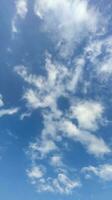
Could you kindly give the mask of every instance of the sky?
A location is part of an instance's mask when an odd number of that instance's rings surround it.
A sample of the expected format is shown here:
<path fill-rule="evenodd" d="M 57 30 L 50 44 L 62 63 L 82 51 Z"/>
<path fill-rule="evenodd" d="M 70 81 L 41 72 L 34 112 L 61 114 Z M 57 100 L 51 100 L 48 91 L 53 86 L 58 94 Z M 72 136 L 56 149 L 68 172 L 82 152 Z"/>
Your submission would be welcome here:
<path fill-rule="evenodd" d="M 40 0 L 0 0 L 0 198 L 3 200 L 54 200 L 111 200 L 112 194 L 112 111 L 112 91 L 111 89 L 112 81 L 112 1 L 110 0 Z"/>

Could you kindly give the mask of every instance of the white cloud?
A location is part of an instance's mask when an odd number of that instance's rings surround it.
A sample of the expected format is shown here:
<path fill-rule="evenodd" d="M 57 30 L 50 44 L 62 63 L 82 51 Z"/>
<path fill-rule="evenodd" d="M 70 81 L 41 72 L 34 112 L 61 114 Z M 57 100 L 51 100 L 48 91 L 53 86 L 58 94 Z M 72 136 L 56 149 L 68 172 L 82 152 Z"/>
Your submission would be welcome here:
<path fill-rule="evenodd" d="M 91 72 L 96 72 L 99 80 L 105 80 L 107 81 L 110 76 L 112 76 L 112 45 L 112 37 L 109 36 L 103 39 L 100 38 L 98 39 L 91 40 L 88 45 L 85 49 L 85 54 L 86 56 L 92 64 L 93 66 L 93 71 Z"/>
<path fill-rule="evenodd" d="M 77 56 L 73 63 L 73 65 L 69 67 L 57 62 L 52 59 L 51 55 L 47 54 L 45 62 L 45 75 L 36 75 L 30 74 L 25 66 L 19 66 L 15 67 L 15 71 L 27 84 L 27 89 L 24 90 L 23 99 L 25 99 L 27 108 L 30 113 L 34 110 L 40 108 L 42 114 L 43 120 L 43 129 L 40 136 L 36 137 L 34 142 L 30 143 L 28 154 L 30 155 L 31 163 L 43 163 L 44 160 L 46 160 L 48 167 L 52 167 L 54 178 L 50 176 L 49 172 L 46 168 L 46 175 L 38 179 L 38 181 L 33 178 L 33 182 L 36 186 L 38 191 L 47 191 L 65 193 L 69 193 L 74 190 L 75 186 L 79 186 L 79 182 L 75 181 L 71 182 L 72 180 L 70 172 L 69 166 L 66 166 L 64 157 L 63 153 L 66 153 L 67 149 L 64 148 L 63 141 L 65 138 L 73 141 L 81 143 L 85 148 L 86 152 L 100 158 L 112 152 L 110 148 L 103 139 L 92 133 L 100 127 L 102 119 L 104 112 L 104 107 L 102 103 L 91 99 L 89 100 L 82 99 L 80 100 L 75 96 L 78 89 L 79 83 L 83 84 L 84 79 L 83 74 L 85 73 L 84 69 L 86 60 L 87 53 L 85 49 L 85 54 L 81 56 Z M 69 101 L 70 105 L 66 112 L 60 109 L 58 105 L 58 99 L 63 96 Z M 63 175 L 59 175 L 60 169 L 64 171 Z M 77 119 L 78 125 L 74 124 Z M 58 153 L 62 151 L 62 158 L 60 153 Z"/>
<path fill-rule="evenodd" d="M 33 166 L 30 170 L 27 170 L 27 174 L 29 177 L 30 178 L 33 180 L 34 179 L 38 179 L 43 177 L 44 175 L 44 173 L 41 167 L 37 166 Z"/>
<path fill-rule="evenodd" d="M 43 175 L 45 175 L 43 171 L 42 172 L 42 167 L 34 166 L 36 167 L 31 168 L 31 170 L 27 170 L 28 177 L 32 180 L 31 181 L 33 182 L 31 183 L 36 185 L 38 191 L 41 192 L 52 192 L 64 194 L 70 194 L 75 188 L 80 187 L 81 184 L 80 183 L 78 180 L 73 180 L 73 179 L 71 180 L 67 175 L 63 173 L 59 173 L 56 178 L 47 177 L 49 178 L 47 178 Z"/>
<path fill-rule="evenodd" d="M 88 1 L 78 0 L 60 0 L 46 0 L 40 1 L 42 0 L 36 0 L 35 7 L 35 13 L 42 21 L 43 22 L 44 30 L 53 33 L 54 37 L 53 39 L 57 41 L 58 43 L 57 47 L 58 46 L 60 50 L 61 55 L 65 57 L 71 54 L 74 48 L 74 42 L 78 42 L 90 32 L 92 33 L 96 32 L 99 27 L 98 21 L 99 22 L 100 15 L 97 10 L 92 7 L 88 4 Z M 101 24 L 101 20 L 100 18 L 100 22 Z"/>
<path fill-rule="evenodd" d="M 32 155 L 35 160 L 35 158 L 37 159 L 45 157 L 51 152 L 55 151 L 55 153 L 58 149 L 55 143 L 50 139 L 44 138 L 45 139 L 41 139 L 39 142 L 39 140 L 35 142 L 30 144 L 29 149 L 30 152 L 32 152 Z"/>
<path fill-rule="evenodd" d="M 29 112 L 23 112 L 20 116 L 20 120 L 22 120 L 26 118 L 31 116 L 31 113 Z"/>
<path fill-rule="evenodd" d="M 15 10 L 16 8 L 15 13 L 14 17 L 13 15 L 12 24 L 12 33 L 18 33 L 18 30 L 17 23 L 20 17 L 23 21 L 23 18 L 24 20 L 28 12 L 28 4 L 27 6 L 28 2 L 27 0 L 16 0 L 15 5 Z"/>
<path fill-rule="evenodd" d="M 30 107 L 34 109 L 35 109 L 42 106 L 42 103 L 41 103 L 39 98 L 37 92 L 31 89 L 28 89 L 24 95 L 23 99 L 24 97 L 25 101 L 26 99 L 28 103 L 28 107 Z"/>
<path fill-rule="evenodd" d="M 10 108 L 8 109 L 0 109 L 0 117 L 7 116 L 8 115 L 12 115 L 16 114 L 19 110 L 19 108 Z"/>
<path fill-rule="evenodd" d="M 84 167 L 82 170 L 82 172 L 86 174 L 87 176 L 87 174 L 90 175 L 91 178 L 92 174 L 96 175 L 97 176 L 101 179 L 105 181 L 112 181 L 112 165 L 110 164 L 103 164 L 105 165 L 101 165 L 97 167 L 96 166 L 92 166 Z"/>
<path fill-rule="evenodd" d="M 18 31 L 17 27 L 16 26 L 16 17 L 14 17 L 12 21 L 12 28 L 11 26 L 12 30 L 12 33 L 17 33 Z"/>
<path fill-rule="evenodd" d="M 110 75 L 111 74 L 112 76 L 112 58 L 109 58 L 109 61 L 108 59 L 102 63 L 101 70 L 100 68 L 100 73 L 104 74 L 105 76 L 105 74 Z"/>
<path fill-rule="evenodd" d="M 10 108 L 5 108 L 5 104 L 4 103 L 2 94 L 0 94 L 0 117 L 3 117 L 4 116 L 16 114 L 19 110 L 19 108 L 12 108 L 14 107 Z"/>
<path fill-rule="evenodd" d="M 81 129 L 90 130 L 96 130 L 98 127 L 98 123 L 102 118 L 102 116 L 104 109 L 100 102 L 88 101 L 80 101 L 82 102 L 78 102 L 75 106 L 71 107 L 71 109 L 72 117 L 77 119 L 78 120 L 78 124 Z"/>
<path fill-rule="evenodd" d="M 30 85 L 35 87 L 35 89 L 27 89 L 23 97 L 27 102 L 27 104 L 29 107 L 34 109 L 39 107 L 43 108 L 50 107 L 53 111 L 53 109 L 56 110 L 57 108 L 56 103 L 57 105 L 57 99 L 62 95 L 66 96 L 66 91 L 70 91 L 71 93 L 76 91 L 78 86 L 78 83 L 82 76 L 82 74 L 84 63 L 84 58 L 77 58 L 72 69 L 69 69 L 61 64 L 54 61 L 53 63 L 51 56 L 52 55 L 47 54 L 46 59 L 45 70 L 47 73 L 47 77 L 43 76 L 39 76 L 33 75 L 28 73 L 26 67 L 22 66 L 16 66 L 15 68 L 15 72 L 19 75 Z M 62 83 L 65 82 L 65 84 Z"/>
<path fill-rule="evenodd" d="M 22 18 L 26 18 L 25 17 L 28 11 L 27 4 L 27 0 L 17 0 L 16 3 L 16 14 Z"/>
<path fill-rule="evenodd" d="M 0 107 L 4 106 L 3 96 L 0 94 Z"/>
<path fill-rule="evenodd" d="M 54 179 L 53 183 L 55 190 L 57 190 L 61 193 L 70 194 L 74 188 L 80 187 L 80 182 L 78 181 L 74 181 L 70 179 L 66 175 L 61 173 L 60 175 L 59 173 L 57 179 Z"/>
<path fill-rule="evenodd" d="M 43 123 L 44 127 L 39 140 L 37 140 L 31 144 L 29 150 L 31 153 L 31 159 L 37 159 L 49 158 L 49 154 L 51 153 L 54 155 L 58 154 L 62 147 L 58 147 L 59 142 L 63 141 L 63 136 L 67 138 L 71 138 L 75 142 L 79 142 L 85 147 L 87 152 L 97 157 L 101 157 L 111 152 L 110 148 L 102 138 L 98 137 L 91 133 L 91 131 L 96 131 L 100 126 L 100 124 L 104 110 L 102 103 L 95 101 L 90 100 L 76 101 L 75 107 L 73 101 L 75 92 L 77 91 L 79 80 L 83 79 L 83 72 L 85 64 L 85 60 L 83 56 L 76 59 L 73 67 L 69 68 L 63 65 L 52 60 L 51 55 L 47 54 L 46 58 L 45 69 L 47 76 L 33 75 L 28 73 L 27 69 L 23 66 L 19 66 L 15 67 L 16 73 L 21 76 L 26 83 L 28 83 L 28 88 L 23 95 L 23 97 L 26 101 L 27 106 L 29 110 L 35 109 L 42 108 L 43 119 Z M 62 96 L 67 97 L 70 102 L 70 110 L 67 111 L 67 116 L 64 115 L 63 111 L 59 110 L 57 102 L 58 98 Z M 52 159 L 51 164 L 59 164 L 57 158 Z M 78 126 L 72 123 L 73 118 L 78 120 Z M 60 131 L 62 132 L 60 135 Z"/>
<path fill-rule="evenodd" d="M 60 166 L 59 167 L 63 165 L 62 162 L 62 157 L 59 155 L 55 155 L 51 157 L 50 162 L 52 166 L 56 167 Z"/>
<path fill-rule="evenodd" d="M 106 154 L 110 153 L 111 151 L 107 144 L 106 144 L 102 138 L 98 138 L 98 137 L 86 131 L 78 129 L 75 124 L 74 125 L 71 121 L 67 120 L 65 120 L 60 123 L 60 130 L 63 131 L 64 134 L 69 137 L 75 141 L 77 141 L 81 143 L 85 146 L 86 146 L 88 153 L 95 155 L 97 157 L 104 156 Z"/>

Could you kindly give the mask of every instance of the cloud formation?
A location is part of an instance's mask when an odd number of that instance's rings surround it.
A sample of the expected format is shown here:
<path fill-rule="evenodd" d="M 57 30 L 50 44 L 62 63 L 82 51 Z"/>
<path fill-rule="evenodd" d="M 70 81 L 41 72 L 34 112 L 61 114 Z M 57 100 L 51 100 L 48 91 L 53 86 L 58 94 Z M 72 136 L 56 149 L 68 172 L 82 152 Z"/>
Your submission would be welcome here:
<path fill-rule="evenodd" d="M 112 181 L 112 165 L 110 164 L 104 164 L 97 167 L 95 166 L 91 166 L 85 167 L 83 168 L 82 171 L 85 175 L 89 175 L 91 178 L 93 174 L 94 175 L 98 177 L 104 181 Z"/>
<path fill-rule="evenodd" d="M 2 117 L 6 115 L 7 116 L 8 115 L 12 115 L 17 113 L 19 109 L 17 108 L 10 108 L 8 109 L 0 109 L 0 117 Z"/>
<path fill-rule="evenodd" d="M 28 10 L 28 1 L 26 0 L 19 0 L 15 1 L 15 7 L 16 11 L 14 17 L 13 15 L 12 24 L 12 33 L 17 33 L 18 31 L 17 23 L 20 19 L 23 20 L 24 20 L 27 14 Z"/>
<path fill-rule="evenodd" d="M 88 4 L 88 1 L 78 0 L 61 0 L 63 1 L 58 0 L 52 1 L 54 0 L 46 0 L 40 1 L 42 0 L 36 0 L 35 7 L 35 13 L 42 21 L 42 23 L 44 31 L 49 32 L 51 33 L 54 41 L 58 42 L 57 48 L 58 48 L 60 52 L 60 55 L 64 57 L 69 56 L 72 54 L 74 49 L 75 43 L 79 43 L 80 39 L 81 40 L 90 33 L 96 33 L 102 27 L 100 26 L 99 25 L 99 19 L 100 21 L 100 25 L 101 23 L 100 15 L 97 9 L 97 12 L 96 9 Z"/>
<path fill-rule="evenodd" d="M 45 178 L 44 173 L 46 173 L 41 170 L 43 170 L 42 167 L 34 166 L 36 167 L 33 167 L 29 170 L 27 170 L 27 175 L 28 173 L 29 178 L 31 178 L 32 182 L 32 184 L 35 184 L 37 188 L 38 191 L 41 192 L 53 192 L 63 194 L 69 194 L 73 191 L 72 190 L 78 187 L 80 187 L 80 182 L 77 180 L 70 179 L 66 174 L 67 173 L 62 172 L 58 173 L 57 177 L 51 178 L 53 177 L 49 177 Z"/>
<path fill-rule="evenodd" d="M 28 176 L 32 179 L 32 183 L 36 185 L 39 191 L 47 191 L 63 193 L 71 193 L 75 188 L 80 186 L 80 181 L 74 178 L 72 181 L 71 170 L 64 159 L 64 155 L 67 151 L 66 144 L 64 147 L 64 138 L 68 139 L 71 141 L 81 143 L 86 150 L 86 152 L 100 159 L 100 158 L 111 153 L 111 150 L 109 146 L 102 137 L 95 135 L 94 132 L 98 130 L 102 124 L 102 120 L 105 110 L 104 106 L 102 102 L 97 100 L 76 98 L 74 103 L 74 97 L 79 88 L 79 84 L 84 82 L 83 75 L 85 67 L 85 56 L 77 57 L 74 62 L 74 66 L 70 68 L 64 65 L 53 60 L 50 54 L 47 54 L 45 60 L 45 75 L 40 75 L 30 74 L 25 66 L 16 66 L 14 70 L 27 84 L 27 88 L 28 89 L 24 90 L 23 97 L 26 103 L 27 112 L 31 112 L 36 109 L 41 109 L 43 119 L 43 123 L 44 127 L 41 134 L 35 141 L 30 143 L 28 151 L 31 161 L 32 165 L 28 172 Z M 64 98 L 70 103 L 66 111 L 65 111 L 59 107 L 58 102 L 60 98 Z M 47 166 L 42 164 L 47 158 L 47 165 L 52 168 L 54 176 L 51 176 L 48 172 Z M 41 168 L 37 168 L 39 167 L 38 163 L 41 163 Z M 60 155 L 59 151 L 62 151 L 62 155 Z M 42 177 L 39 177 L 41 173 Z"/>
<path fill-rule="evenodd" d="M 96 130 L 98 127 L 98 121 L 101 120 L 104 109 L 102 105 L 98 102 L 90 101 L 80 101 L 82 102 L 78 102 L 75 106 L 71 107 L 71 109 L 72 117 L 77 119 L 78 121 L 79 126 L 81 129 L 90 130 Z"/>
<path fill-rule="evenodd" d="M 99 130 L 104 128 L 103 120 L 106 119 L 106 106 L 102 96 L 102 79 L 107 81 L 111 77 L 112 71 L 111 63 L 112 59 L 112 38 L 106 35 L 106 27 L 104 27 L 105 21 L 102 15 L 89 1 L 83 0 L 42 0 L 36 0 L 34 8 L 35 15 L 39 18 L 42 30 L 48 34 L 53 42 L 54 46 L 53 52 L 53 56 L 47 52 L 45 56 L 44 74 L 31 74 L 25 65 L 15 66 L 14 70 L 23 80 L 28 85 L 24 89 L 22 98 L 25 103 L 27 112 L 21 115 L 21 119 L 23 120 L 25 116 L 30 116 L 33 111 L 39 109 L 42 115 L 43 128 L 41 134 L 36 137 L 34 142 L 30 142 L 27 153 L 29 156 L 31 161 L 31 165 L 27 172 L 27 174 L 31 181 L 36 187 L 38 191 L 42 192 L 45 191 L 69 194 L 74 191 L 75 188 L 80 187 L 81 183 L 80 178 L 77 177 L 71 167 L 66 164 L 65 155 L 68 149 L 67 148 L 71 142 L 76 143 L 80 143 L 84 148 L 85 154 L 88 154 L 100 160 L 107 155 L 109 156 L 111 152 L 111 148 L 107 141 L 103 137 Z M 105 164 L 98 167 L 90 166 L 82 169 L 83 172 L 92 173 L 104 180 L 107 175 L 108 178 L 111 171 L 111 165 Z M 27 2 L 19 1 L 16 7 L 16 19 L 20 18 L 24 19 L 27 13 Z M 59 53 L 55 58 L 54 51 Z M 52 174 L 48 171 L 52 168 Z M 65 144 L 65 138 L 68 142 Z M 62 104 L 60 107 L 60 100 Z"/>

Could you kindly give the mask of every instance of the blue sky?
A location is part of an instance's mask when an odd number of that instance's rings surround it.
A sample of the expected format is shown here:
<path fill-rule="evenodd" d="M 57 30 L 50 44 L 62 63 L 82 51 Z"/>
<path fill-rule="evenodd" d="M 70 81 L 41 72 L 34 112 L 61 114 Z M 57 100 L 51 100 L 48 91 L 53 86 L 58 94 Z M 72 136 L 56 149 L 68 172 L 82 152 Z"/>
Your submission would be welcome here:
<path fill-rule="evenodd" d="M 46 200 L 51 200 L 55 199 L 60 200 L 107 200 L 111 200 L 112 192 L 112 139 L 111 135 L 112 125 L 112 93 L 111 89 L 112 79 L 112 30 L 111 26 L 112 16 L 112 2 L 109 0 L 92 1 L 88 0 L 7 0 L 9 1 L 0 0 L 0 104 L 0 198 L 3 200 Z"/>

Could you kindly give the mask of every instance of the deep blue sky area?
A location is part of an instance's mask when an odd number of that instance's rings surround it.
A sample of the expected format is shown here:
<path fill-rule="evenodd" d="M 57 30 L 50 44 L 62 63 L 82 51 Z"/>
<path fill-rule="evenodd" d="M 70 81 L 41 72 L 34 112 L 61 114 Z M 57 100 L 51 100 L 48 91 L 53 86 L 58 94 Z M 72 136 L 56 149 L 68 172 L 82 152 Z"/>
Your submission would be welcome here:
<path fill-rule="evenodd" d="M 86 0 L 0 0 L 0 200 L 67 200 L 112 200 L 112 91 L 111 87 L 112 83 L 112 4 L 111 0 L 100 0 L 98 1 Z"/>

